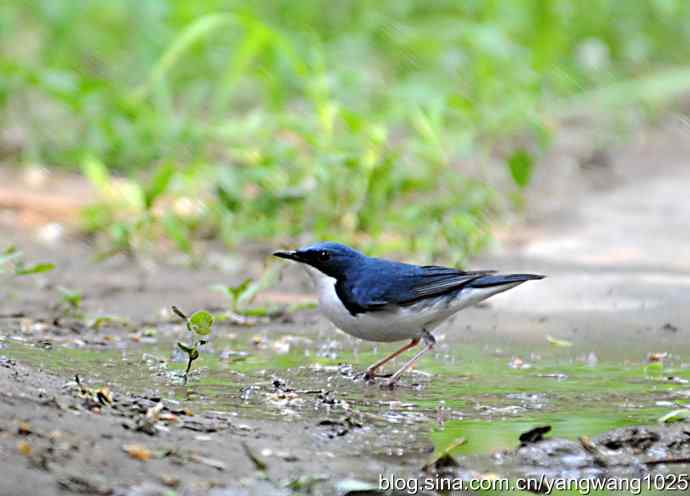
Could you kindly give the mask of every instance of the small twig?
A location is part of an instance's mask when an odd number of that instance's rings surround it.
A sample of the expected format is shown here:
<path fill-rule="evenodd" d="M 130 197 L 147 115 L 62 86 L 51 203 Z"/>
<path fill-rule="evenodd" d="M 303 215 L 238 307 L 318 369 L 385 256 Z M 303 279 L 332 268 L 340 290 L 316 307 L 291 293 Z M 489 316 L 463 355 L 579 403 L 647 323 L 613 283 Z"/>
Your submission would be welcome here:
<path fill-rule="evenodd" d="M 267 467 L 266 463 L 257 456 L 250 448 L 246 443 L 242 442 L 241 445 L 247 457 L 251 460 L 254 465 L 256 470 L 261 471 L 266 471 Z"/>
<path fill-rule="evenodd" d="M 653 465 L 670 464 L 690 464 L 690 457 L 682 457 L 680 458 L 669 458 L 657 460 L 652 460 L 645 462 L 644 461 L 645 465 L 650 465 L 655 466 Z"/>
<path fill-rule="evenodd" d="M 187 384 L 188 374 L 191 368 L 192 363 L 194 359 L 193 360 L 192 355 L 188 355 L 188 361 L 186 369 L 184 375 L 184 379 L 183 384 L 185 385 Z"/>
<path fill-rule="evenodd" d="M 16 312 L 14 313 L 4 314 L 0 314 L 0 319 L 7 319 L 24 318 L 28 315 L 27 314 L 23 312 Z"/>
<path fill-rule="evenodd" d="M 312 390 L 302 390 L 294 391 L 298 394 L 320 394 L 325 393 L 327 394 L 331 392 L 321 389 L 314 389 Z"/>
<path fill-rule="evenodd" d="M 81 393 L 84 394 L 88 393 L 88 389 L 83 386 L 78 375 L 75 375 L 75 381 L 80 390 Z"/>
<path fill-rule="evenodd" d="M 609 456 L 587 436 L 579 436 L 579 441 L 584 450 L 591 454 L 594 460 L 599 466 L 606 467 L 610 466 Z"/>

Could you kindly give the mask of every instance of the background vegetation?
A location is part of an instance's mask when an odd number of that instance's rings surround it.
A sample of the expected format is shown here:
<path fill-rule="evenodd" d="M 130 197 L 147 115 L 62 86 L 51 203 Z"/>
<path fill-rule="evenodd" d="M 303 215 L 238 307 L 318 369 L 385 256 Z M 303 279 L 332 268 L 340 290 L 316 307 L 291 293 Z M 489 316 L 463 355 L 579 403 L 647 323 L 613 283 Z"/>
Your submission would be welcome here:
<path fill-rule="evenodd" d="M 666 93 L 689 82 L 690 2 L 683 0 L 614 1 L 540 0 L 395 0 L 322 2 L 315 0 L 209 0 L 192 2 L 184 0 L 29 0 L 0 3 L 0 149 L 7 162 L 83 170 L 103 194 L 103 204 L 86 211 L 86 228 L 108 233 L 116 250 L 136 249 L 147 239 L 170 239 L 183 251 L 191 251 L 196 237 L 219 237 L 231 246 L 246 240 L 286 241 L 291 238 L 335 238 L 375 250 L 418 251 L 433 256 L 449 252 L 459 259 L 480 249 L 487 240 L 487 221 L 503 206 L 502 197 L 486 180 L 486 168 L 499 163 L 518 190 L 528 184 L 533 162 L 558 126 L 559 110 L 568 98 L 594 94 L 620 99 L 621 94 Z"/>

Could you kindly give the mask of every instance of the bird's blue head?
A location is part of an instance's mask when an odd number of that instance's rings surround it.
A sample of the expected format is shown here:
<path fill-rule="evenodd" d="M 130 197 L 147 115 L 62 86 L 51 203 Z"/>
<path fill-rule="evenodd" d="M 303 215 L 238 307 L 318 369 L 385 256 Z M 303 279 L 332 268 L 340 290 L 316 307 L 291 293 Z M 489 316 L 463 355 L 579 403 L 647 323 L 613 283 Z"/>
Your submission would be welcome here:
<path fill-rule="evenodd" d="M 310 265 L 325 274 L 336 279 L 341 279 L 345 277 L 346 273 L 356 267 L 365 259 L 364 255 L 349 247 L 335 242 L 322 242 L 291 251 L 277 251 L 272 254 L 275 256 L 291 260 Z"/>

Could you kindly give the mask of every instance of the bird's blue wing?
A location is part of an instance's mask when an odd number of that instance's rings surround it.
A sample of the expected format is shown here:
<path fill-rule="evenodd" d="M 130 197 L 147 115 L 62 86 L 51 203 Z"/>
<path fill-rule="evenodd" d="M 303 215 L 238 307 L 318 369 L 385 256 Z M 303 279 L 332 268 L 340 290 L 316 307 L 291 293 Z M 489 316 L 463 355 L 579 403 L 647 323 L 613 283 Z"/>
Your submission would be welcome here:
<path fill-rule="evenodd" d="M 365 312 L 382 310 L 390 303 L 383 299 L 379 286 L 371 286 L 360 280 L 358 284 L 354 284 L 350 281 L 338 280 L 335 285 L 336 292 L 339 298 L 350 314 L 354 315 Z"/>
<path fill-rule="evenodd" d="M 451 268 L 436 266 L 415 266 L 403 264 L 393 264 L 386 266 L 380 266 L 373 270 L 369 270 L 355 279 L 356 283 L 349 281 L 339 281 L 336 285 L 336 292 L 352 315 L 363 312 L 384 310 L 393 305 L 408 305 L 425 298 L 436 296 L 460 288 L 470 282 L 483 276 L 493 273 L 495 271 L 482 271 L 466 272 Z"/>
<path fill-rule="evenodd" d="M 468 272 L 446 267 L 434 266 L 422 266 L 414 273 L 406 274 L 400 282 L 399 285 L 405 287 L 406 291 L 400 291 L 395 293 L 398 297 L 395 303 L 400 304 L 410 304 L 422 299 L 439 295 L 456 290 L 481 277 L 492 273 L 495 271 L 474 271 Z"/>

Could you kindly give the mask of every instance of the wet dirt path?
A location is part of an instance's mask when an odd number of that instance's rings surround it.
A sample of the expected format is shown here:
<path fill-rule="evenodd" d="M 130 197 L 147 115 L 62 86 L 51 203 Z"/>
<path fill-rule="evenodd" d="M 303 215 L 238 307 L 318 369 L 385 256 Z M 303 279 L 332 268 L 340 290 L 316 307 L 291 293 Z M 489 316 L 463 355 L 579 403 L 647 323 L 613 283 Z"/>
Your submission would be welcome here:
<path fill-rule="evenodd" d="M 679 130 L 663 130 L 641 137 L 595 171 L 576 169 L 566 191 L 538 179 L 530 193 L 536 198 L 525 223 L 511 229 L 510 239 L 472 264 L 478 267 L 547 273 L 550 278 L 498 296 L 487 305 L 466 310 L 437 332 L 438 346 L 394 392 L 363 381 L 359 372 L 389 349 L 356 341 L 336 331 L 312 310 L 249 327 L 220 322 L 195 365 L 188 384 L 182 385 L 180 374 L 184 364 L 174 350 L 187 331 L 167 310 L 173 303 L 189 310 L 228 306 L 223 296 L 208 289 L 215 283 L 233 284 L 262 271 L 264 252 L 243 256 L 213 254 L 207 267 L 193 271 L 172 261 L 138 262 L 118 258 L 100 263 L 91 262 L 90 247 L 77 240 L 59 240 L 53 245 L 37 241 L 32 232 L 15 228 L 7 216 L 0 239 L 1 247 L 16 243 L 30 259 L 56 262 L 57 270 L 43 275 L 2 283 L 0 306 L 0 409 L 0 462 L 4 468 L 1 494 L 17 494 L 30 478 L 37 494 L 163 494 L 170 490 L 183 494 L 334 494 L 377 482 L 379 474 L 418 478 L 422 467 L 460 439 L 465 440 L 451 452 L 460 465 L 451 472 L 467 478 L 490 473 L 515 476 L 537 473 L 544 460 L 563 461 L 568 452 L 574 465 L 553 463 L 553 474 L 587 475 L 596 466 L 601 473 L 628 475 L 653 470 L 680 470 L 681 464 L 645 464 L 666 458 L 680 460 L 689 445 L 680 426 L 658 436 L 637 431 L 618 444 L 611 440 L 611 429 L 654 424 L 661 415 L 685 407 L 690 396 L 690 299 L 690 230 L 686 229 L 690 214 L 690 143 Z M 308 283 L 301 271 L 288 267 L 279 286 L 262 297 L 283 302 L 308 300 Z M 551 425 L 553 442 L 495 455 L 519 445 L 519 435 L 539 425 Z M 82 292 L 82 317 L 66 316 L 57 306 L 60 285 Z M 609 458 L 604 464 L 577 440 L 590 436 Z M 112 402 L 96 398 L 99 387 L 112 391 Z M 102 316 L 118 317 L 95 329 L 89 325 Z M 87 393 L 73 381 L 78 374 Z"/>

